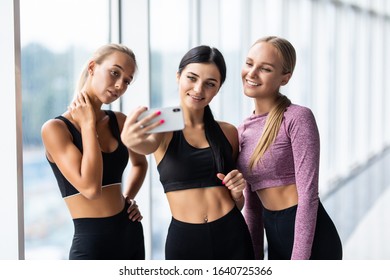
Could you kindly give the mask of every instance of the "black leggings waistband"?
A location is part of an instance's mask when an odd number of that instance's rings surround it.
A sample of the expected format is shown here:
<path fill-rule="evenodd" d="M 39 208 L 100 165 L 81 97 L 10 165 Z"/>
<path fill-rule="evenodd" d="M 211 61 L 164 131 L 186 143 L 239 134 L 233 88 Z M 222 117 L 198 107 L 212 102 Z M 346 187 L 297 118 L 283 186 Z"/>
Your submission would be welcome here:
<path fill-rule="evenodd" d="M 263 215 L 268 218 L 282 218 L 284 215 L 295 214 L 297 209 L 298 205 L 293 205 L 293 206 L 280 210 L 271 210 L 264 208 L 263 209 Z"/>
<path fill-rule="evenodd" d="M 101 234 L 114 232 L 123 226 L 123 224 L 129 222 L 128 218 L 127 211 L 129 204 L 125 203 L 124 207 L 119 213 L 112 216 L 99 218 L 79 218 L 73 219 L 74 226 L 75 230 L 75 234 L 86 234 L 97 233 Z"/>

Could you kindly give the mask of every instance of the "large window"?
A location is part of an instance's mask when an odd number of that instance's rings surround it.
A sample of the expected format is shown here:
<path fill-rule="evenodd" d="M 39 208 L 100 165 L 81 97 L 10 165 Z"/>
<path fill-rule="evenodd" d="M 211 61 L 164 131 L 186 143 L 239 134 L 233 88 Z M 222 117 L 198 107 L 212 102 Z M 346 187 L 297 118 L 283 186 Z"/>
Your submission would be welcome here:
<path fill-rule="evenodd" d="M 54 176 L 46 159 L 41 141 L 40 130 L 43 123 L 47 120 L 63 113 L 72 98 L 76 80 L 82 66 L 97 47 L 107 42 L 109 37 L 109 1 L 79 0 L 52 1 L 48 0 L 20 0 L 21 20 L 22 76 L 23 124 L 23 156 L 25 215 L 25 259 L 67 259 L 73 232 L 73 225 L 65 204 L 58 189 Z"/>
<path fill-rule="evenodd" d="M 179 98 L 177 90 L 176 75 L 180 59 L 189 48 L 191 43 L 189 35 L 189 31 L 194 21 L 190 8 L 190 1 L 174 0 L 161 1 L 159 0 L 150 0 L 150 61 L 151 67 L 150 71 L 151 85 L 151 107 L 166 106 L 171 106 L 179 104 Z M 169 207 L 162 187 L 160 183 L 154 159 L 151 159 L 150 165 L 152 192 L 151 200 L 152 210 L 152 259 L 164 259 L 164 250 L 165 240 L 170 219 Z"/>

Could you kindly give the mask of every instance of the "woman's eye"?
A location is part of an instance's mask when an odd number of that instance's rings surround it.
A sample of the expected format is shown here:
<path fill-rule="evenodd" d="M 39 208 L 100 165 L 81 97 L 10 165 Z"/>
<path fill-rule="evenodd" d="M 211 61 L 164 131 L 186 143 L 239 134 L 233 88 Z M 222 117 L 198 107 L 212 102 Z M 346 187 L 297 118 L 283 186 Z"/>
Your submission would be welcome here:
<path fill-rule="evenodd" d="M 211 88 L 216 86 L 215 85 L 214 83 L 213 83 L 207 83 L 206 85 Z"/>
<path fill-rule="evenodd" d="M 192 76 L 187 76 L 188 79 L 192 81 L 196 81 L 196 78 Z"/>
<path fill-rule="evenodd" d="M 116 71 L 112 70 L 111 73 L 113 76 L 117 76 L 120 74 Z"/>
<path fill-rule="evenodd" d="M 266 72 L 271 72 L 271 69 L 263 67 L 262 66 L 261 71 Z"/>

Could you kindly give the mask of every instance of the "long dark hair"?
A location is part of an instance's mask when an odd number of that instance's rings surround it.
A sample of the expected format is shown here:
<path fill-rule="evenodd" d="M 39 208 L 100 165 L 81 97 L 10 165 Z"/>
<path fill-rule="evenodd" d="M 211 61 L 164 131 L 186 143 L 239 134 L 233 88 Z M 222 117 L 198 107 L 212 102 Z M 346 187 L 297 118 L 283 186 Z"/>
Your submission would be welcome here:
<path fill-rule="evenodd" d="M 225 171 L 224 161 L 226 157 L 232 157 L 232 153 L 231 146 L 226 147 L 225 143 L 227 142 L 225 135 L 219 125 L 215 120 L 209 105 L 205 107 L 203 118 L 206 138 L 208 141 L 213 152 L 216 164 L 217 171 L 223 173 L 234 168 L 229 166 Z M 184 69 L 188 64 L 195 63 L 210 63 L 215 64 L 219 71 L 221 76 L 220 88 L 226 79 L 226 64 L 222 53 L 216 48 L 204 45 L 191 48 L 183 57 L 179 64 L 178 73 L 181 74 Z"/>

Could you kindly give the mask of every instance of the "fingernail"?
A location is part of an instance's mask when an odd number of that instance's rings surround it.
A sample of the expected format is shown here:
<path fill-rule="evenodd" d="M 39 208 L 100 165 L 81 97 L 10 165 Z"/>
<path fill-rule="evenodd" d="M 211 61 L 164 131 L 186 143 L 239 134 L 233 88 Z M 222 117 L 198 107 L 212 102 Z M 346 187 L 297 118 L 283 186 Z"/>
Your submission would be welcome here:
<path fill-rule="evenodd" d="M 222 181 L 222 184 L 225 185 L 225 183 L 226 182 Z"/>
<path fill-rule="evenodd" d="M 160 119 L 160 124 L 162 124 L 166 121 L 162 119 L 161 121 Z"/>
<path fill-rule="evenodd" d="M 156 114 L 157 116 L 161 114 L 161 111 L 157 111 Z"/>

